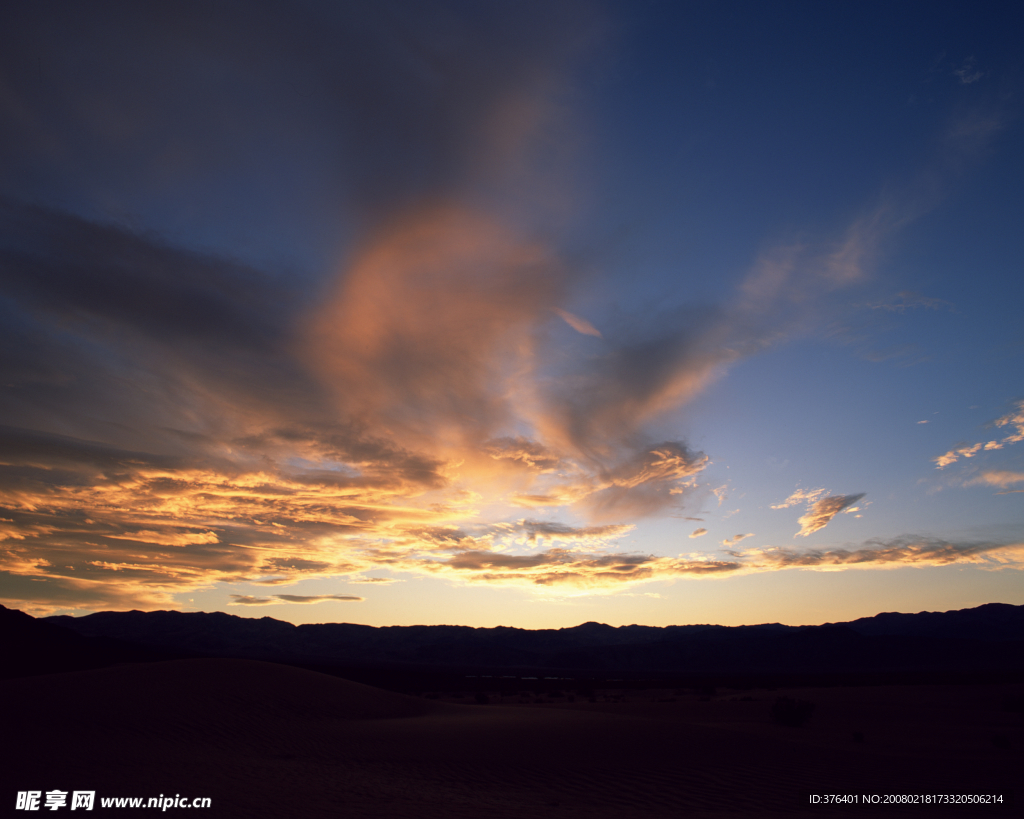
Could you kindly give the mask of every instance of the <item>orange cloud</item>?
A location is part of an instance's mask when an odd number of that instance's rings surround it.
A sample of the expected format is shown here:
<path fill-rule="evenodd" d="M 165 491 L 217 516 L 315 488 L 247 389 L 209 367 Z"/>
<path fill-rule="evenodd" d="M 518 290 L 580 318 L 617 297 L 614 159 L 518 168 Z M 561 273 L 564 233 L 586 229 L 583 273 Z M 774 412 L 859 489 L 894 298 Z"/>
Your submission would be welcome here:
<path fill-rule="evenodd" d="M 467 209 L 451 205 L 426 208 L 406 215 L 376 233 L 341 278 L 336 292 L 310 321 L 303 356 L 333 390 L 341 410 L 354 417 L 384 423 L 419 446 L 460 446 L 467 440 L 481 440 L 516 416 L 511 405 L 533 366 L 537 318 L 561 292 L 559 264 L 543 246 L 523 239 L 495 220 Z"/>
<path fill-rule="evenodd" d="M 823 488 L 822 489 L 810 490 L 797 489 L 784 501 L 778 504 L 771 505 L 770 509 L 777 510 L 787 508 L 803 502 L 813 504 L 829 491 Z"/>
<path fill-rule="evenodd" d="M 574 314 L 559 308 L 554 308 L 554 310 L 568 325 L 581 334 L 599 337 L 603 335 L 588 321 Z"/>
<path fill-rule="evenodd" d="M 992 426 L 1003 428 L 1007 427 L 1013 430 L 1010 434 L 1005 436 L 1002 440 L 959 446 L 934 459 L 938 469 L 948 466 L 963 458 L 971 458 L 983 451 L 988 451 L 1001 449 L 1006 446 L 1024 441 L 1024 400 L 1017 402 L 1014 410 L 992 422 Z"/>
<path fill-rule="evenodd" d="M 134 532 L 128 531 L 122 534 L 107 534 L 108 538 L 124 540 L 132 540 L 150 544 L 172 546 L 185 546 L 194 544 L 217 543 L 219 539 L 215 532 L 184 532 L 168 531 L 160 532 L 144 530 Z"/>
<path fill-rule="evenodd" d="M 800 530 L 796 536 L 807 536 L 823 528 L 839 513 L 845 511 L 851 511 L 854 504 L 865 496 L 865 492 L 852 495 L 836 495 L 825 497 L 811 504 L 806 514 L 799 518 Z"/>

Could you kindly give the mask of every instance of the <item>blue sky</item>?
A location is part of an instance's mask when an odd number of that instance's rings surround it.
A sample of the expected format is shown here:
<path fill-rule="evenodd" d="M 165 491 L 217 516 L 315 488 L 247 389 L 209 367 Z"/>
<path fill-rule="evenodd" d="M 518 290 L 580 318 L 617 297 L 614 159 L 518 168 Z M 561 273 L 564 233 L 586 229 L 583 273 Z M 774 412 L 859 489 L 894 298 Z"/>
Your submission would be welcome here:
<path fill-rule="evenodd" d="M 1024 162 L 1020 116 L 1020 9 L 1009 3 L 425 3 L 181 4 L 161 11 L 105 1 L 85 7 L 39 4 L 5 10 L 0 93 L 0 144 L 11 159 L 0 173 L 0 307 L 4 315 L 3 463 L 0 481 L 0 600 L 33 613 L 166 608 L 220 610 L 292 620 L 562 627 L 592 619 L 617 624 L 821 622 L 899 611 L 1024 602 L 1024 328 L 1020 321 Z"/>

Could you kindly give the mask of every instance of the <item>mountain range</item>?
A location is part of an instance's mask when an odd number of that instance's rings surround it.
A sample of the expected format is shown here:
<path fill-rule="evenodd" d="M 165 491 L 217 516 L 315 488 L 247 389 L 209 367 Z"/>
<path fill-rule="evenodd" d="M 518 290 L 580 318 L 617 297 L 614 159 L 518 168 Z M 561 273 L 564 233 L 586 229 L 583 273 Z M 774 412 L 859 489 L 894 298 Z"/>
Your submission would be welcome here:
<path fill-rule="evenodd" d="M 55 616 L 37 619 L 0 606 L 3 638 L 15 657 L 23 656 L 32 673 L 151 660 L 201 656 L 255 659 L 318 667 L 511 674 L 552 673 L 608 677 L 614 675 L 691 675 L 725 673 L 849 673 L 1024 671 L 1024 606 L 995 603 L 949 612 L 885 613 L 852 621 L 811 626 L 789 626 L 776 623 L 747 626 L 694 625 L 657 627 L 635 625 L 615 627 L 593 622 L 562 629 L 477 628 L 445 625 L 376 627 L 343 623 L 295 625 L 268 617 L 246 618 L 219 612 L 137 611 L 96 613 L 81 617 Z"/>

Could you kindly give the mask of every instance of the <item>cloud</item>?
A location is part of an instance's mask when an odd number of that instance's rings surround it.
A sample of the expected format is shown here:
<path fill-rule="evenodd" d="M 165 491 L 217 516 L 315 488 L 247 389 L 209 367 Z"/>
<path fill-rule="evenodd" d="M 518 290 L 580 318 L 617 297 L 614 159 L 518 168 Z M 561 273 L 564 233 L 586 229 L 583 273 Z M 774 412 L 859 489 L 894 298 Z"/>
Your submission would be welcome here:
<path fill-rule="evenodd" d="M 708 533 L 708 529 L 702 527 L 697 529 L 690 533 L 689 538 L 696 538 L 704 535 Z"/>
<path fill-rule="evenodd" d="M 694 477 L 706 468 L 710 460 L 704 453 L 692 451 L 680 442 L 666 441 L 638 452 L 597 473 L 594 480 L 593 490 L 576 503 L 594 520 L 650 515 L 672 506 L 687 489 L 695 486 Z"/>
<path fill-rule="evenodd" d="M 452 205 L 432 206 L 400 217 L 377 233 L 354 261 L 323 308 L 310 321 L 304 354 L 323 382 L 331 386 L 341 410 L 363 423 L 379 418 L 415 446 L 460 446 L 468 439 L 489 437 L 492 431 L 508 424 L 515 416 L 509 398 L 514 397 L 517 381 L 531 366 L 531 339 L 539 313 L 561 292 L 559 264 L 545 247 L 514 235 L 507 227 L 473 210 Z"/>
<path fill-rule="evenodd" d="M 1024 544 L 982 541 L 952 542 L 933 538 L 907 535 L 889 540 L 870 540 L 857 547 L 803 550 L 775 547 L 755 548 L 743 550 L 725 549 L 729 559 L 714 559 L 706 555 L 682 555 L 677 558 L 632 553 L 579 551 L 556 548 L 529 554 L 508 554 L 485 550 L 460 551 L 448 558 L 432 558 L 423 563 L 426 570 L 442 576 L 469 582 L 505 585 L 531 584 L 535 586 L 589 592 L 622 588 L 636 583 L 685 577 L 708 578 L 791 569 L 828 570 L 938 566 L 965 564 L 991 569 L 1024 567 Z"/>
<path fill-rule="evenodd" d="M 863 497 L 865 493 L 850 495 L 828 495 L 828 490 L 823 488 L 809 490 L 797 488 L 785 501 L 778 504 L 771 505 L 770 509 L 777 510 L 788 508 L 801 503 L 807 503 L 807 512 L 797 520 L 801 527 L 796 536 L 807 536 L 823 528 L 840 512 L 855 512 L 858 508 L 853 505 Z"/>
<path fill-rule="evenodd" d="M 943 566 L 955 564 L 974 564 L 986 568 L 1020 568 L 1024 563 L 1024 544 L 981 541 L 952 542 L 934 538 L 905 535 L 889 540 L 869 540 L 857 548 L 797 551 L 792 549 L 771 547 L 743 552 L 742 558 L 748 566 L 762 570 L 774 570 L 790 568 L 839 569 L 852 568 L 895 568 L 913 566 Z"/>
<path fill-rule="evenodd" d="M 1006 446 L 1024 441 L 1024 399 L 1015 403 L 1015 408 L 1005 415 L 992 422 L 991 426 L 1002 428 L 1008 427 L 1013 430 L 1001 440 L 995 440 L 968 445 L 964 444 L 948 451 L 933 460 L 939 470 L 956 462 L 962 458 L 972 458 L 981 452 L 1001 449 Z"/>
<path fill-rule="evenodd" d="M 949 450 L 948 452 L 934 460 L 937 465 L 937 468 L 941 469 L 953 463 L 962 458 L 969 458 L 973 457 L 981 451 L 986 450 L 998 449 L 1003 446 L 996 441 L 991 441 L 986 444 L 980 443 L 972 445 L 965 445 Z"/>
<path fill-rule="evenodd" d="M 219 542 L 217 534 L 213 532 L 178 532 L 172 531 L 158 532 L 145 530 L 135 531 L 128 531 L 122 534 L 108 534 L 107 537 L 112 539 L 133 540 L 156 545 L 175 546 L 185 546 L 194 544 L 215 543 Z"/>
<path fill-rule="evenodd" d="M 722 546 L 731 546 L 749 537 L 753 537 L 753 533 L 748 533 L 746 534 L 738 534 L 726 539 L 722 541 Z"/>
<path fill-rule="evenodd" d="M 0 600 L 10 607 L 15 607 L 37 616 L 43 616 L 67 609 L 122 610 L 138 608 L 146 610 L 176 609 L 178 605 L 170 593 L 156 584 L 137 585 L 132 583 L 121 583 L 100 578 L 76 578 L 46 573 L 45 558 L 34 558 L 29 565 L 17 562 L 9 569 L 0 569 Z"/>
<path fill-rule="evenodd" d="M 329 594 L 321 595 L 307 596 L 284 594 L 274 596 L 279 600 L 291 603 L 307 604 L 328 601 L 360 602 L 365 600 L 365 598 L 349 595 L 333 595 Z"/>
<path fill-rule="evenodd" d="M 912 291 L 902 291 L 892 298 L 867 304 L 868 309 L 879 310 L 903 314 L 908 310 L 919 308 L 933 310 L 945 309 L 953 311 L 953 306 L 950 302 L 940 299 L 928 297 Z"/>
<path fill-rule="evenodd" d="M 602 337 L 602 334 L 588 321 L 574 314 L 559 308 L 554 308 L 554 311 L 570 326 L 579 333 L 592 336 Z"/>
<path fill-rule="evenodd" d="M 175 596 L 220 583 L 279 587 L 314 578 L 390 583 L 365 572 L 409 573 L 472 582 L 599 589 L 683 576 L 721 576 L 747 569 L 741 561 L 633 554 L 616 544 L 640 517 L 678 512 L 697 491 L 710 458 L 657 426 L 741 360 L 819 326 L 823 298 L 864 278 L 881 241 L 914 215 L 914 207 L 885 202 L 823 242 L 786 245 L 761 254 L 731 299 L 720 305 L 662 309 L 602 324 L 600 345 L 556 330 L 556 314 L 582 335 L 599 334 L 589 322 L 562 309 L 589 282 L 558 250 L 557 235 L 573 214 L 572 159 L 578 152 L 574 72 L 602 31 L 602 12 L 585 3 L 419 4 L 179 2 L 160 15 L 124 14 L 121 3 L 98 0 L 86 17 L 37 4 L 6 5 L 0 35 L 0 75 L 6 78 L 0 147 L 11 168 L 0 201 L 0 578 L 0 593 L 44 607 L 173 608 Z M 949 142 L 977 147 L 999 125 L 982 117 L 951 129 Z M 237 595 L 238 606 L 303 601 L 302 595 Z M 280 247 L 303 249 L 279 261 Z"/>
<path fill-rule="evenodd" d="M 952 72 L 959 80 L 962 85 L 968 85 L 978 81 L 985 75 L 975 67 L 975 59 L 973 56 L 965 59 L 961 66 L 957 68 Z"/>
<path fill-rule="evenodd" d="M 1017 443 L 1024 441 L 1024 399 L 1017 402 L 1015 410 L 1000 418 L 994 421 L 993 425 L 1001 428 L 1010 426 L 1014 431 L 1003 439 L 1003 445 Z"/>
<path fill-rule="evenodd" d="M 530 542 L 539 539 L 578 541 L 584 540 L 589 541 L 601 540 L 607 538 L 618 538 L 634 529 L 634 525 L 622 524 L 605 525 L 582 527 L 576 527 L 556 522 L 524 520 L 518 524 L 518 528 L 525 532 Z"/>
<path fill-rule="evenodd" d="M 805 502 L 812 505 L 829 491 L 826 489 L 806 490 L 797 488 L 785 501 L 778 504 L 771 505 L 770 509 L 777 510 L 787 508 Z"/>
<path fill-rule="evenodd" d="M 526 581 L 537 586 L 564 586 L 588 589 L 615 588 L 642 581 L 690 575 L 695 576 L 729 573 L 741 568 L 737 562 L 709 559 L 675 559 L 651 555 L 619 553 L 589 553 L 558 549 L 549 549 L 542 552 L 526 555 L 508 555 L 482 551 L 463 552 L 443 561 L 433 561 L 422 564 L 425 569 L 447 575 L 458 574 L 464 579 L 499 584 L 519 584 Z"/>
<path fill-rule="evenodd" d="M 796 536 L 807 536 L 823 528 L 839 513 L 843 511 L 851 511 L 854 504 L 865 496 L 865 492 L 851 495 L 834 495 L 823 498 L 811 504 L 806 514 L 799 518 L 800 530 Z"/>
<path fill-rule="evenodd" d="M 495 439 L 484 444 L 484 450 L 492 459 L 517 462 L 527 468 L 548 473 L 553 472 L 565 465 L 563 459 L 542 444 L 519 436 Z"/>
<path fill-rule="evenodd" d="M 329 594 L 308 596 L 283 594 L 266 597 L 259 597 L 247 595 L 231 594 L 229 605 L 268 605 L 285 603 L 300 604 L 311 604 L 331 601 L 360 602 L 366 599 L 361 597 L 348 595 L 333 595 Z"/>
<path fill-rule="evenodd" d="M 981 484 L 1003 488 L 1018 483 L 1024 483 L 1024 473 L 1005 470 L 986 470 L 976 477 L 968 481 L 968 485 L 975 484 Z"/>
<path fill-rule="evenodd" d="M 230 601 L 227 605 L 270 605 L 281 602 L 271 597 L 258 597 L 249 595 L 229 594 Z"/>

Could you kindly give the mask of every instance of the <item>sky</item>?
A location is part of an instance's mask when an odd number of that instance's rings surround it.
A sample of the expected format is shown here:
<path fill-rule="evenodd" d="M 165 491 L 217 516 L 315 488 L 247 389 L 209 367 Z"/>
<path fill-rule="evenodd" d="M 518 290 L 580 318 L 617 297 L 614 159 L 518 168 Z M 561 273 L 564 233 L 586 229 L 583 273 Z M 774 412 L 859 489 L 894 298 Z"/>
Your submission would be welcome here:
<path fill-rule="evenodd" d="M 0 603 L 38 615 L 133 609 L 225 612 L 293 621 L 563 628 L 581 624 L 824 624 L 891 611 L 949 610 L 996 602 L 1024 605 L 1024 149 L 1020 4 L 1005 2 L 535 2 L 182 0 L 174 4 L 7 2 L 0 28 Z"/>

